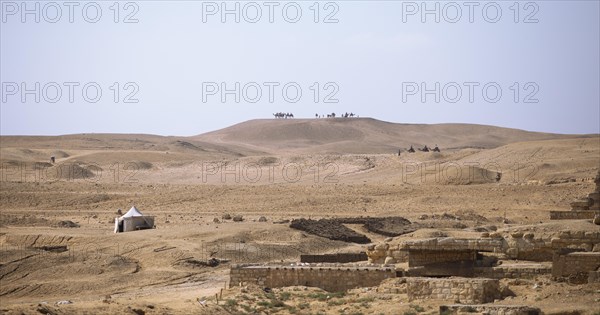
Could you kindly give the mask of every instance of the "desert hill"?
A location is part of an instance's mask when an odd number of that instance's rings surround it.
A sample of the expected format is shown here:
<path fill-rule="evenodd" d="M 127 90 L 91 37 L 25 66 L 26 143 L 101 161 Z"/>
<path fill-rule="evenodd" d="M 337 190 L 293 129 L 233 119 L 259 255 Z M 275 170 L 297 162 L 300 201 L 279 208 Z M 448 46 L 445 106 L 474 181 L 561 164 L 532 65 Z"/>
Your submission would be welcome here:
<path fill-rule="evenodd" d="M 79 134 L 56 136 L 1 136 L 0 146 L 2 149 L 0 159 L 4 161 L 47 159 L 51 154 L 60 159 L 83 155 L 96 160 L 98 151 L 143 152 L 160 154 L 173 153 L 183 159 L 194 159 L 251 156 L 286 153 L 309 154 L 313 153 L 334 154 L 358 153 L 369 154 L 392 153 L 412 145 L 416 148 L 426 145 L 431 147 L 437 144 L 443 149 L 477 148 L 482 149 L 496 148 L 508 144 L 518 142 L 587 137 L 592 137 L 596 135 L 569 135 L 534 132 L 493 126 L 470 124 L 406 124 L 386 122 L 370 118 L 337 118 L 333 119 L 262 119 L 246 121 L 226 128 L 190 137 L 182 137 L 139 134 Z M 150 160 L 165 160 L 155 156 Z M 177 159 L 170 155 L 169 160 Z M 72 151 L 67 153 L 65 147 Z"/>
<path fill-rule="evenodd" d="M 246 121 L 223 129 L 191 137 L 196 140 L 222 144 L 233 144 L 261 150 L 279 152 L 283 151 L 313 153 L 388 153 L 413 145 L 417 148 L 424 145 L 433 146 L 437 144 L 444 149 L 473 148 L 493 148 L 515 142 L 572 138 L 577 136 L 535 132 L 491 126 L 471 124 L 404 124 L 387 122 L 369 118 L 336 118 L 332 119 L 262 119 Z"/>
<path fill-rule="evenodd" d="M 117 161 L 138 161 L 150 163 L 168 162 L 173 163 L 184 163 L 197 160 L 211 159 L 232 158 L 249 155 L 259 155 L 263 152 L 233 145 L 223 145 L 193 140 L 185 137 L 170 137 L 154 135 L 130 134 L 73 134 L 75 135 L 52 136 L 0 136 L 0 162 L 5 163 L 34 162 L 48 162 L 50 156 L 55 156 L 57 161 L 61 163 L 94 163 L 98 164 L 111 163 Z"/>
<path fill-rule="evenodd" d="M 445 124 L 425 125 L 390 123 L 369 118 L 331 119 L 269 119 L 248 121 L 223 129 L 192 137 L 181 137 L 135 134 L 81 134 L 58 136 L 0 136 L 0 161 L 6 169 L 1 175 L 20 181 L 23 168 L 42 170 L 45 178 L 97 178 L 103 173 L 103 181 L 125 174 L 135 174 L 135 179 L 144 182 L 193 183 L 200 181 L 223 183 L 223 177 L 218 174 L 204 178 L 205 163 L 228 163 L 233 166 L 260 165 L 266 175 L 270 167 L 277 167 L 279 176 L 286 166 L 302 165 L 301 181 L 315 181 L 309 174 L 330 179 L 332 175 L 345 182 L 359 182 L 376 179 L 382 182 L 395 182 L 409 171 L 406 167 L 411 163 L 418 163 L 428 173 L 437 172 L 442 175 L 435 177 L 434 183 L 451 184 L 466 184 L 496 182 L 497 173 L 502 173 L 502 182 L 514 182 L 515 178 L 547 182 L 590 177 L 597 167 L 600 142 L 598 135 L 565 135 L 533 132 L 492 126 L 461 124 Z M 403 153 L 400 158 L 396 154 L 399 148 L 433 146 L 439 144 L 442 153 L 429 152 Z M 410 182 L 422 182 L 419 169 L 403 180 Z M 475 162 L 480 178 L 460 176 L 459 172 L 469 175 Z M 265 174 L 256 183 L 271 182 Z M 55 156 L 57 164 L 49 163 L 49 156 Z M 124 174 L 115 174 L 115 169 L 120 169 Z"/>

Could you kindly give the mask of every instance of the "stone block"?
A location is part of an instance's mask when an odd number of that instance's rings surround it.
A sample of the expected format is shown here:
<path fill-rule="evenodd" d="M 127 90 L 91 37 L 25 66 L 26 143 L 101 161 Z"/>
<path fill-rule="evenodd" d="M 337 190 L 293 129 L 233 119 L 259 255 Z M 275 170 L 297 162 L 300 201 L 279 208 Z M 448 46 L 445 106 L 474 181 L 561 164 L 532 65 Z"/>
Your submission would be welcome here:
<path fill-rule="evenodd" d="M 577 200 L 570 203 L 571 207 L 574 208 L 586 208 L 592 205 L 592 200 L 588 198 L 584 198 L 584 199 Z"/>

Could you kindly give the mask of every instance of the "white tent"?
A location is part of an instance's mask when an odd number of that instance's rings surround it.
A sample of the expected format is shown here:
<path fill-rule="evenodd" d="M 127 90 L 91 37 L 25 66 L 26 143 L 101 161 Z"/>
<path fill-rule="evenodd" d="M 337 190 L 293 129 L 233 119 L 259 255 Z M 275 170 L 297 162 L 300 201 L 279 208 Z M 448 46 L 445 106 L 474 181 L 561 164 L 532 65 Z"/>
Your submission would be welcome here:
<path fill-rule="evenodd" d="M 120 217 L 115 218 L 115 226 L 114 233 L 133 231 L 143 229 L 149 229 L 154 228 L 154 217 L 150 216 L 146 216 L 141 213 L 135 206 L 132 206 L 130 210 L 126 213 Z"/>
<path fill-rule="evenodd" d="M 132 206 L 129 211 L 122 216 L 121 217 L 121 218 L 130 217 L 140 217 L 144 215 L 134 206 Z"/>

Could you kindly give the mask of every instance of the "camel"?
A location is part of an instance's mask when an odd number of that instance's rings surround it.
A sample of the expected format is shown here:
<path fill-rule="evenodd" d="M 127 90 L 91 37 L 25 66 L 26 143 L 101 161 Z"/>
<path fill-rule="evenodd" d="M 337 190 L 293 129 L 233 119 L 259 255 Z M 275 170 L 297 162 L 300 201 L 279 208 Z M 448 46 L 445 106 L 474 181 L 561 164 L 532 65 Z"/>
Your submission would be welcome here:
<path fill-rule="evenodd" d="M 429 152 L 430 150 L 427 146 L 426 144 L 422 149 L 419 149 L 419 151 L 425 152 Z"/>
<path fill-rule="evenodd" d="M 411 145 L 409 149 L 408 150 L 409 153 L 415 153 L 415 151 L 412 145 Z"/>
<path fill-rule="evenodd" d="M 342 114 L 341 113 L 339 117 L 344 118 L 355 117 L 359 117 L 359 116 L 351 112 L 352 113 L 346 113 L 348 112 Z M 322 115 L 323 118 L 327 117 L 328 118 L 335 118 L 336 116 L 335 112 L 330 114 Z M 315 117 L 319 116 L 316 113 Z M 319 117 L 321 117 L 320 115 Z"/>
<path fill-rule="evenodd" d="M 437 144 L 436 144 L 432 151 L 435 152 L 441 152 Z"/>
<path fill-rule="evenodd" d="M 277 112 L 279 113 L 274 113 L 273 115 L 276 119 L 279 118 L 283 118 L 285 119 L 290 118 L 294 118 L 293 114 L 291 113 L 287 113 Z"/>

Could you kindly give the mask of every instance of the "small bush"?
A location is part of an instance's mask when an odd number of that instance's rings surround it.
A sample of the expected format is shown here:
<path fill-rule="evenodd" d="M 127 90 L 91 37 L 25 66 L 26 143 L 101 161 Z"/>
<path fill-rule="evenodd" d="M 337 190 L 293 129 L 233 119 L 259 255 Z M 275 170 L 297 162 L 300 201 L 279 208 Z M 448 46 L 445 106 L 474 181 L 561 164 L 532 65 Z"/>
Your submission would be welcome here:
<path fill-rule="evenodd" d="M 358 299 L 355 301 L 359 303 L 373 302 L 376 299 L 373 297 L 362 297 Z"/>
<path fill-rule="evenodd" d="M 342 299 L 337 299 L 335 300 L 331 300 L 327 302 L 327 305 L 330 306 L 338 306 L 342 305 L 346 303 L 346 301 Z"/>
<path fill-rule="evenodd" d="M 299 303 L 298 306 L 298 308 L 302 310 L 305 309 L 309 308 L 310 304 L 309 306 L 309 303 L 302 302 L 304 303 Z"/>
<path fill-rule="evenodd" d="M 236 300 L 232 299 L 227 299 L 225 303 L 225 306 L 230 307 L 236 307 L 238 304 Z"/>
<path fill-rule="evenodd" d="M 327 298 L 328 294 L 320 292 L 315 292 L 317 293 L 309 293 L 307 296 L 308 298 L 315 299 L 319 301 L 323 301 L 327 300 Z"/>
<path fill-rule="evenodd" d="M 242 304 L 240 305 L 243 310 L 248 313 L 253 314 L 257 313 L 257 309 L 253 307 L 251 307 L 247 305 Z"/>
<path fill-rule="evenodd" d="M 341 298 L 345 297 L 346 293 L 344 292 L 334 292 L 329 294 L 329 296 L 332 298 Z"/>
<path fill-rule="evenodd" d="M 269 306 L 271 304 L 267 301 L 259 301 L 258 303 L 257 301 L 257 305 L 265 307 Z"/>
<path fill-rule="evenodd" d="M 281 292 L 280 297 L 281 300 L 284 301 L 289 300 L 289 299 L 291 295 L 291 293 L 289 292 Z"/>
<path fill-rule="evenodd" d="M 408 306 L 410 307 L 416 311 L 416 312 L 421 313 L 419 312 L 424 312 L 425 310 L 422 306 L 416 305 L 411 304 L 411 305 Z"/>

